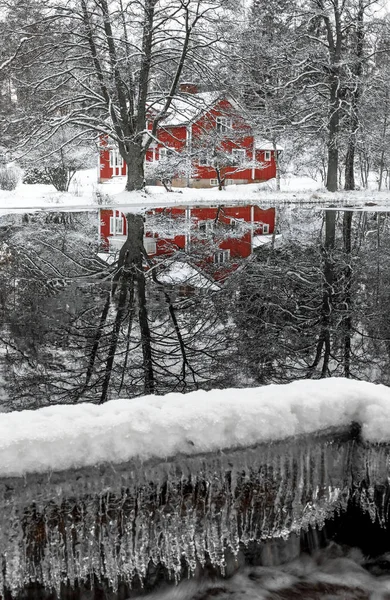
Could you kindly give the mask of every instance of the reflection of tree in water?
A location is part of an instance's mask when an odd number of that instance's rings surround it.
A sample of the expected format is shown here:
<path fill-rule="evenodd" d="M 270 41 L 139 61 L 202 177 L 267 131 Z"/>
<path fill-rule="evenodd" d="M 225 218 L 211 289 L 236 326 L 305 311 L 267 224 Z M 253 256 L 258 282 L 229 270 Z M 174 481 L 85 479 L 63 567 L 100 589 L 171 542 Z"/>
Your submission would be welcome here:
<path fill-rule="evenodd" d="M 240 292 L 236 320 L 240 333 L 238 337 L 241 350 L 246 356 L 248 373 L 258 383 L 291 381 L 298 378 L 340 376 L 386 382 L 388 359 L 388 328 L 384 322 L 387 304 L 386 283 L 389 276 L 388 261 L 388 245 L 389 229 L 387 216 L 328 211 L 324 219 L 324 233 L 321 247 L 302 233 L 298 243 L 291 241 L 275 249 L 264 247 L 257 252 L 257 260 L 251 262 L 240 278 Z M 379 332 L 378 326 L 380 322 L 384 324 Z"/>
<path fill-rule="evenodd" d="M 387 382 L 390 357 L 390 336 L 387 317 L 389 302 L 389 222 L 386 214 L 336 213 L 334 223 L 334 234 L 328 218 L 328 241 L 319 247 L 318 228 L 313 239 L 305 231 L 305 213 L 299 211 L 301 238 L 296 242 L 288 234 L 276 244 L 259 248 L 251 259 L 244 261 L 220 283 L 213 282 L 211 271 L 222 266 L 209 263 L 210 275 L 198 266 L 217 250 L 226 233 L 223 219 L 216 219 L 216 228 L 208 235 L 194 241 L 192 263 L 183 250 L 144 271 L 147 260 L 142 257 L 143 218 L 135 226 L 141 237 L 138 251 L 133 253 L 135 235 L 122 253 L 120 261 L 111 265 L 98 259 L 94 240 L 94 224 L 85 217 L 48 220 L 38 216 L 24 224 L 10 225 L 2 231 L 1 335 L 3 372 L 3 402 L 14 407 L 31 407 L 54 402 L 99 401 L 118 396 L 133 397 L 148 392 L 163 393 L 203 388 L 236 386 L 338 375 Z M 184 224 L 170 221 L 164 225 L 164 216 L 156 215 L 153 227 L 180 228 Z M 306 214 L 309 231 L 313 229 L 312 213 Z M 278 222 L 284 233 L 285 217 L 282 213 Z"/>

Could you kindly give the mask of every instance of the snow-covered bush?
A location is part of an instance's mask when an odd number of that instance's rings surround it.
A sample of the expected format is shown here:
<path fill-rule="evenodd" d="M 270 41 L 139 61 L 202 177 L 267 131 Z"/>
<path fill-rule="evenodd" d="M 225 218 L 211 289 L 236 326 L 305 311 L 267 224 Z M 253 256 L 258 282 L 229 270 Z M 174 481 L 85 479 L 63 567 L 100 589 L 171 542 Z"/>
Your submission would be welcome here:
<path fill-rule="evenodd" d="M 14 190 L 16 187 L 20 179 L 20 170 L 16 167 L 12 166 L 0 165 L 0 190 Z"/>
<path fill-rule="evenodd" d="M 49 184 L 51 183 L 50 179 L 45 171 L 45 170 L 37 168 L 29 168 L 25 170 L 23 178 L 23 183 L 32 185 L 35 184 Z"/>

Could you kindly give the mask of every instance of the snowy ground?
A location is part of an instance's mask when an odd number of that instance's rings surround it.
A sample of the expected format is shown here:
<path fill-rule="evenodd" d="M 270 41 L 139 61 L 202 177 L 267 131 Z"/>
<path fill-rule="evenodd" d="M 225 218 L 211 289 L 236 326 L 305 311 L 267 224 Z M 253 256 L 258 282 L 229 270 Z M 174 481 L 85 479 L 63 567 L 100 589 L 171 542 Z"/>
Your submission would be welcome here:
<path fill-rule="evenodd" d="M 390 389 L 386 386 L 338 378 L 316 381 L 304 380 L 285 385 L 272 385 L 250 389 L 232 389 L 194 392 L 187 394 L 173 393 L 166 396 L 150 396 L 134 399 L 117 399 L 100 406 L 91 404 L 57 405 L 36 410 L 0 414 L 0 476 L 21 476 L 27 473 L 53 471 L 107 463 L 120 463 L 138 457 L 145 460 L 154 457 L 162 459 L 179 454 L 191 455 L 230 448 L 243 447 L 261 442 L 281 439 L 301 434 L 307 434 L 333 426 L 346 426 L 352 422 L 361 422 L 363 435 L 370 442 L 390 441 Z"/>
<path fill-rule="evenodd" d="M 207 204 L 228 203 L 262 203 L 272 205 L 287 203 L 305 203 L 322 206 L 326 203 L 346 204 L 356 206 L 362 206 L 367 202 L 373 202 L 381 206 L 390 206 L 390 190 L 379 192 L 369 190 L 347 192 L 341 191 L 333 194 L 325 191 L 319 182 L 307 177 L 292 177 L 282 180 L 282 192 L 275 192 L 275 181 L 258 184 L 228 186 L 223 192 L 215 188 L 203 190 L 195 189 L 178 189 L 168 194 L 162 186 L 147 187 L 146 192 L 124 193 L 125 177 L 116 178 L 113 182 L 97 185 L 96 169 L 91 169 L 77 173 L 68 192 L 57 192 L 52 185 L 33 185 L 19 184 L 14 191 L 0 191 L 0 215 L 16 212 L 22 212 L 38 210 L 52 211 L 65 210 L 95 210 L 100 206 L 108 205 L 123 208 L 130 207 L 134 210 L 151 207 L 203 203 Z"/>

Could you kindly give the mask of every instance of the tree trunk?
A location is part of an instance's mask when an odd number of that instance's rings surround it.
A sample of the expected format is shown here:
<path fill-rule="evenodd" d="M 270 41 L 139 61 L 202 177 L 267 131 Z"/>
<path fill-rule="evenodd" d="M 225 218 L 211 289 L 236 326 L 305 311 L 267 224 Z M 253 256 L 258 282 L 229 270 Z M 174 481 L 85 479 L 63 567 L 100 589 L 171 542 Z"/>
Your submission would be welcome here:
<path fill-rule="evenodd" d="M 335 210 L 326 211 L 325 217 L 326 221 L 325 232 L 324 257 L 324 269 L 323 296 L 321 313 L 322 327 L 322 334 L 324 342 L 324 353 L 323 364 L 321 374 L 321 378 L 326 377 L 328 373 L 330 354 L 330 331 L 332 311 L 333 297 L 334 266 L 333 255 L 335 240 L 335 232 L 336 212 Z"/>
<path fill-rule="evenodd" d="M 315 358 L 308 371 L 308 377 L 314 377 L 323 356 L 323 361 L 320 376 L 322 378 L 327 377 L 328 373 L 331 350 L 330 332 L 333 298 L 333 292 L 334 270 L 333 253 L 335 242 L 335 234 L 336 210 L 327 210 L 325 213 L 325 240 L 322 248 L 323 260 L 323 274 L 321 316 L 321 326 L 316 348 Z"/>
<path fill-rule="evenodd" d="M 349 379 L 350 376 L 351 350 L 351 333 L 352 329 L 351 306 L 351 289 L 352 279 L 351 256 L 351 251 L 352 247 L 351 240 L 351 234 L 353 211 L 348 212 L 344 212 L 343 219 L 343 235 L 345 258 L 346 265 L 344 272 L 344 294 L 345 315 L 342 320 L 343 338 L 343 354 L 344 376 Z"/>
<path fill-rule="evenodd" d="M 117 313 L 112 329 L 107 358 L 100 402 L 105 402 L 109 396 L 109 390 L 121 329 L 127 317 L 132 318 L 132 307 L 134 295 L 133 285 L 137 283 L 138 311 L 143 357 L 144 381 L 144 389 L 146 393 L 154 393 L 154 376 L 152 360 L 151 338 L 148 320 L 145 289 L 145 278 L 142 258 L 143 254 L 144 220 L 142 215 L 129 213 L 126 217 L 127 221 L 127 238 L 119 254 L 117 273 L 113 279 L 112 292 L 113 297 L 118 296 Z"/>
<path fill-rule="evenodd" d="M 355 136 L 352 134 L 348 143 L 348 147 L 345 162 L 345 178 L 344 189 L 348 191 L 355 189 L 354 168 L 355 156 L 355 145 L 356 143 Z"/>
<path fill-rule="evenodd" d="M 143 189 L 145 185 L 144 170 L 144 153 L 141 146 L 138 144 L 131 144 L 130 148 L 125 157 L 127 169 L 127 174 L 126 191 L 134 191 Z"/>
<path fill-rule="evenodd" d="M 364 27 L 364 8 L 363 1 L 359 0 L 358 12 L 357 12 L 355 32 L 356 37 L 355 44 L 355 61 L 352 70 L 355 80 L 355 85 L 350 98 L 351 105 L 350 110 L 349 127 L 350 127 L 345 167 L 345 190 L 355 190 L 355 185 L 354 172 L 355 154 L 357 139 L 357 134 L 359 126 L 359 110 L 361 86 L 361 79 L 363 71 Z"/>
<path fill-rule="evenodd" d="M 338 145 L 339 123 L 339 103 L 338 94 L 339 84 L 338 80 L 333 81 L 331 87 L 330 110 L 328 148 L 328 166 L 326 186 L 327 190 L 333 192 L 337 191 L 338 187 L 338 160 L 339 156 Z"/>
<path fill-rule="evenodd" d="M 280 165 L 279 154 L 277 149 L 277 145 L 275 141 L 276 140 L 273 140 L 273 144 L 274 156 L 276 172 L 276 191 L 280 191 L 281 187 L 280 169 Z"/>
<path fill-rule="evenodd" d="M 382 148 L 380 157 L 379 172 L 378 191 L 381 191 L 383 178 L 383 174 L 385 165 L 385 153 L 386 143 L 385 143 L 387 131 L 388 121 L 388 116 L 387 111 L 384 116 L 381 144 Z M 388 104 L 388 93 L 386 93 L 386 111 Z"/>
<path fill-rule="evenodd" d="M 137 281 L 137 285 L 139 312 L 139 322 L 141 334 L 141 341 L 143 357 L 144 387 L 145 394 L 153 394 L 155 391 L 155 383 L 152 352 L 151 337 L 147 308 L 146 294 L 145 275 L 143 269 L 138 272 Z"/>

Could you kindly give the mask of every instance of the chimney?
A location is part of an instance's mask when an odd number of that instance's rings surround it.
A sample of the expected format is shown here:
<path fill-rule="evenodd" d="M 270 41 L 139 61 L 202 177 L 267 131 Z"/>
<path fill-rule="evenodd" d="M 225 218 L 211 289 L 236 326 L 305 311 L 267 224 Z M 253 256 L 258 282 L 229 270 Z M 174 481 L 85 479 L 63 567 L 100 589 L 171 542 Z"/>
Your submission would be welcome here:
<path fill-rule="evenodd" d="M 180 84 L 180 92 L 190 94 L 197 94 L 199 91 L 198 86 L 199 85 L 194 83 L 188 82 L 184 82 Z"/>

